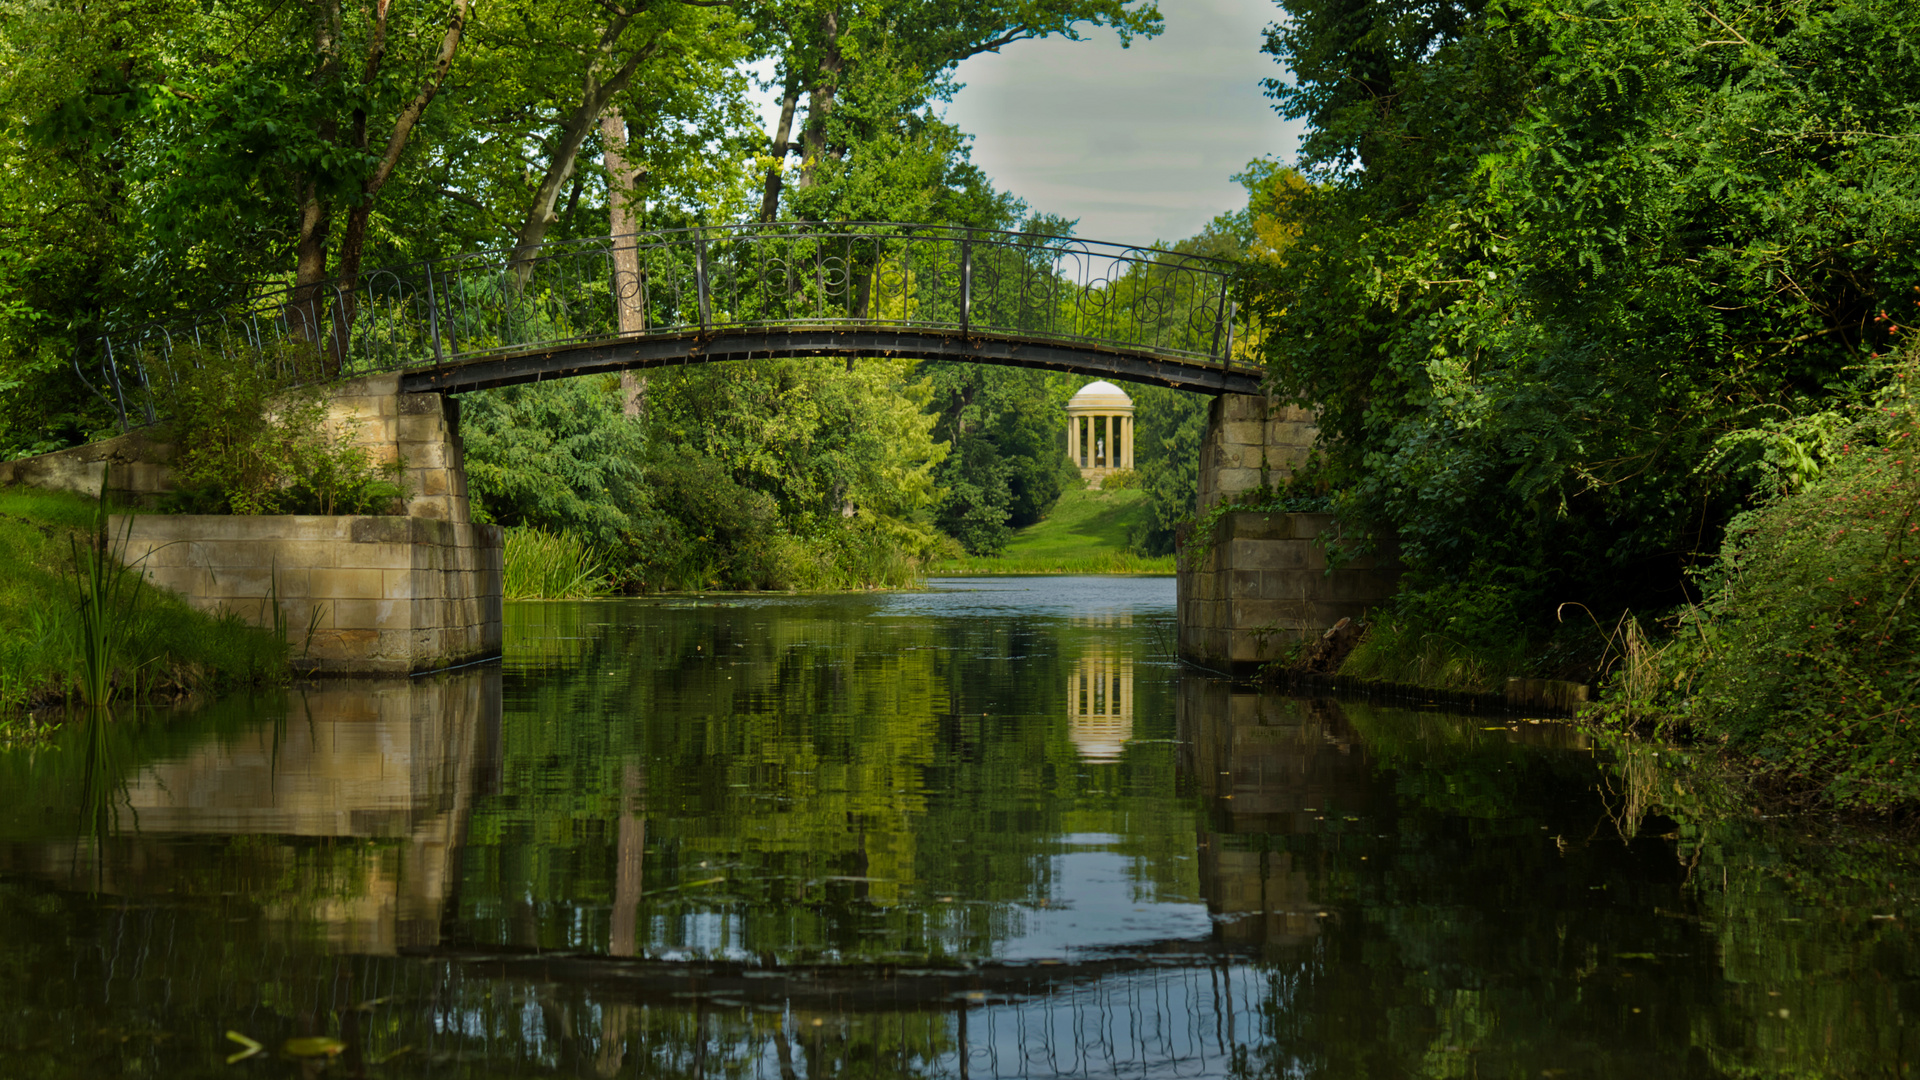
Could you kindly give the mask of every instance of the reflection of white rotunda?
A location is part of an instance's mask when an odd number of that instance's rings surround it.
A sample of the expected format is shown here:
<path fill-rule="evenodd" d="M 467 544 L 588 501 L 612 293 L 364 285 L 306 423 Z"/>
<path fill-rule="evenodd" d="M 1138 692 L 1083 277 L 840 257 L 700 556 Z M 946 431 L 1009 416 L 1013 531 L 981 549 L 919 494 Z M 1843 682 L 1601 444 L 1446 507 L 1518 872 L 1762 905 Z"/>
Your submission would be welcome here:
<path fill-rule="evenodd" d="M 1132 731 L 1133 697 L 1131 661 L 1095 654 L 1076 661 L 1068 687 L 1069 736 L 1081 757 L 1090 762 L 1111 762 L 1119 760 Z"/>
<path fill-rule="evenodd" d="M 1065 406 L 1069 419 L 1068 456 L 1080 470 L 1082 477 L 1096 484 L 1111 473 L 1134 468 L 1134 407 L 1128 396 L 1112 383 L 1097 381 L 1084 386 Z"/>

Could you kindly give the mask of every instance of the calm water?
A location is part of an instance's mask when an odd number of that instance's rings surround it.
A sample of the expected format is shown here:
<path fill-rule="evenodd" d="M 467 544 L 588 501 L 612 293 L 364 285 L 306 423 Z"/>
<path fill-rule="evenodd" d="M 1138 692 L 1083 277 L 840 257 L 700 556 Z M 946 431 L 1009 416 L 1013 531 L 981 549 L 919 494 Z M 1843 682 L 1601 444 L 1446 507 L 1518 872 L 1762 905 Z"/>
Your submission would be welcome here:
<path fill-rule="evenodd" d="M 1566 726 L 1257 695 L 1181 669 L 1170 659 L 1172 581 L 1067 578 L 940 582 L 921 594 L 510 605 L 505 662 L 417 680 L 310 686 L 176 716 L 68 729 L 57 749 L 0 754 L 0 1076 L 755 1077 L 1424 1077 L 1911 1076 L 1920 960 L 1908 928 L 1920 882 L 1902 845 L 1763 822 L 1706 825 L 1644 813 L 1662 775 L 1649 753 L 1618 761 Z M 230 1066 L 231 1030 L 267 1048 Z"/>

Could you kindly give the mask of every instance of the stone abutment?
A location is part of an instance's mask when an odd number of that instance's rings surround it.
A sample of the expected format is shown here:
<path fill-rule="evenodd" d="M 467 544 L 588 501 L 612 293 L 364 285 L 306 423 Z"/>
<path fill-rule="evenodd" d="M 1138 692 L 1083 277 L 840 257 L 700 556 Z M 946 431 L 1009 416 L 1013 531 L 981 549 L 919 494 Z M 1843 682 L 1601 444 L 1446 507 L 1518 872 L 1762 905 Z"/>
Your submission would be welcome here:
<path fill-rule="evenodd" d="M 1177 564 L 1177 649 L 1183 660 L 1233 677 L 1250 675 L 1263 664 L 1283 657 L 1302 639 L 1318 637 L 1343 618 L 1357 619 L 1392 596 L 1399 580 L 1397 564 L 1376 554 L 1362 555 L 1331 514 L 1252 510 L 1215 511 L 1224 500 L 1259 506 L 1261 492 L 1281 485 L 1306 463 L 1317 434 L 1312 412 L 1248 395 L 1223 395 L 1213 400 L 1199 465 L 1197 512 L 1202 525 L 1181 536 Z"/>
<path fill-rule="evenodd" d="M 503 534 L 498 527 L 471 522 L 456 402 L 436 393 L 401 394 L 397 374 L 350 380 L 331 389 L 328 420 L 380 463 L 403 462 L 410 494 L 404 514 L 374 516 L 113 514 L 108 525 L 128 564 L 139 567 L 152 584 L 172 590 L 203 611 L 233 613 L 263 628 L 284 625 L 296 667 L 318 673 L 401 674 L 442 668 L 499 655 L 502 639 Z M 122 505 L 156 505 L 172 488 L 170 450 L 156 431 L 139 431 L 87 446 L 0 464 L 0 481 L 111 497 Z"/>

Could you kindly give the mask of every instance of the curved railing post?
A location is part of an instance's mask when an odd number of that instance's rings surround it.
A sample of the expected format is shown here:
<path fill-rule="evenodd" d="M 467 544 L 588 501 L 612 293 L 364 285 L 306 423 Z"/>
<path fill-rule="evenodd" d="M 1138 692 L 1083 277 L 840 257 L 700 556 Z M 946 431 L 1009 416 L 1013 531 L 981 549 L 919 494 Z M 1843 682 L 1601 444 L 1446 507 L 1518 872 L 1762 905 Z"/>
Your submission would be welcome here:
<path fill-rule="evenodd" d="M 445 362 L 437 313 L 437 293 L 434 280 L 435 270 L 433 262 L 429 260 L 424 263 L 427 288 L 429 330 L 431 338 L 434 361 L 437 365 Z"/>
<path fill-rule="evenodd" d="M 962 334 L 970 334 L 973 272 L 972 249 L 972 234 L 970 230 L 962 239 L 960 325 Z"/>
<path fill-rule="evenodd" d="M 1224 328 L 1224 346 L 1219 353 L 1223 370 L 1231 366 L 1233 339 L 1233 322 L 1237 312 L 1237 301 L 1229 301 L 1226 308 Z M 1219 333 L 1217 328 L 1216 334 L 1218 338 Z"/>
<path fill-rule="evenodd" d="M 696 283 L 700 326 L 703 333 L 710 332 L 712 326 L 707 258 L 707 246 L 704 229 L 696 230 Z"/>

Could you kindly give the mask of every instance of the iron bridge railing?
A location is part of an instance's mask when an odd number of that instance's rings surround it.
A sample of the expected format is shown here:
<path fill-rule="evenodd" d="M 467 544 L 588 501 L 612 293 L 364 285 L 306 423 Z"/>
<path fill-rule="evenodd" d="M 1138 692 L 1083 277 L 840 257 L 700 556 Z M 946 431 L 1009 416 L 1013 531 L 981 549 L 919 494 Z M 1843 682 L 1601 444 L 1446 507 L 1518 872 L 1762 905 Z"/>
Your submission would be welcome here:
<path fill-rule="evenodd" d="M 73 362 L 77 373 L 116 410 L 123 424 L 154 421 L 166 389 L 211 354 L 252 357 L 297 383 L 437 367 L 517 353 L 594 345 L 643 336 L 687 335 L 697 338 L 733 331 L 859 326 L 952 335 L 1009 337 L 1037 343 L 1142 353 L 1184 365 L 1255 370 L 1233 359 L 1236 315 L 1230 287 L 1235 264 L 1196 255 L 1087 240 L 935 225 L 775 223 L 681 229 L 546 244 L 533 253 L 503 249 L 368 271 L 353 282 L 294 288 L 256 286 L 226 308 L 103 335 L 96 363 Z"/>

